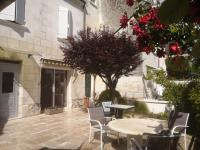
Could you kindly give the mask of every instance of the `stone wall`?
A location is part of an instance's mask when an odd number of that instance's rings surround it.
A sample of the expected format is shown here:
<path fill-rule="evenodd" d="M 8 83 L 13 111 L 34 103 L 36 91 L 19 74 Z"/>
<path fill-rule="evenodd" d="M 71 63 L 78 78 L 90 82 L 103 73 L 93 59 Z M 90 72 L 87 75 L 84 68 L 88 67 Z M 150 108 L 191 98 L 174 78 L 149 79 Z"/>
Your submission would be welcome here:
<path fill-rule="evenodd" d="M 128 13 L 129 17 L 133 12 L 134 11 L 132 7 L 129 7 L 126 5 L 124 0 L 104 0 L 100 1 L 100 10 L 101 8 L 100 16 L 101 20 L 100 18 L 100 24 L 104 25 L 108 25 L 109 26 L 113 29 L 116 30 L 118 29 L 120 25 L 119 20 L 121 15 L 126 11 Z"/>
<path fill-rule="evenodd" d="M 100 15 L 99 13 L 100 20 L 100 24 L 108 26 L 114 31 L 115 31 L 120 27 L 120 23 L 119 20 L 121 15 L 122 15 L 126 10 L 129 16 L 134 12 L 134 9 L 131 7 L 129 7 L 126 5 L 124 0 L 101 0 L 103 1 L 99 1 L 99 7 Z M 116 89 L 120 92 L 122 96 L 125 96 L 129 98 L 143 98 L 144 96 L 144 88 L 142 80 L 142 74 L 143 76 L 142 69 L 143 66 L 141 65 L 134 71 L 130 74 L 134 74 L 128 77 L 124 77 L 120 78 Z M 96 81 L 96 88 L 97 98 L 102 91 L 106 89 L 106 87 L 105 85 L 100 78 L 97 78 Z"/>
<path fill-rule="evenodd" d="M 19 95 L 19 109 L 18 117 L 21 117 L 39 114 L 40 112 L 40 101 L 41 67 L 40 58 L 59 60 L 63 60 L 63 54 L 60 48 L 60 44 L 58 41 L 58 9 L 60 5 L 67 8 L 71 11 L 72 17 L 72 33 L 75 34 L 80 30 L 84 28 L 84 14 L 83 3 L 78 0 L 55 0 L 51 1 L 47 0 L 25 0 L 25 24 L 23 25 L 17 24 L 17 23 L 5 20 L 0 20 L 0 60 L 6 60 L 11 61 L 16 60 L 21 62 L 20 82 Z M 73 82 L 71 88 L 71 92 L 74 92 L 76 94 L 67 93 L 67 96 L 72 95 L 71 99 L 76 98 L 83 97 L 84 87 L 79 85 L 84 85 L 84 76 L 79 75 L 78 80 Z M 54 69 L 60 69 L 53 66 L 49 66 L 49 68 Z M 69 96 L 65 98 L 69 101 Z"/>

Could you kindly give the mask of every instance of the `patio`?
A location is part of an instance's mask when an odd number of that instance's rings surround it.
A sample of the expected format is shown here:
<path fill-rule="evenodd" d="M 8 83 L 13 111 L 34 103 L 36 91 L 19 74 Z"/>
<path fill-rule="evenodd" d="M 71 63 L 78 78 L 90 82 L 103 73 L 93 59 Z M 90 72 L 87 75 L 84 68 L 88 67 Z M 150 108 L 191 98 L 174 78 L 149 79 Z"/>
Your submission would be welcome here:
<path fill-rule="evenodd" d="M 36 116 L 19 119 L 10 120 L 5 126 L 3 133 L 0 137 L 0 150 L 13 150 L 11 149 L 19 150 L 59 150 L 57 149 L 70 150 L 80 149 L 87 150 L 97 149 L 101 146 L 98 137 L 94 139 L 92 143 L 88 143 L 89 126 L 88 121 L 88 114 L 78 109 L 72 109 L 62 113 L 51 115 L 47 115 L 43 114 Z M 113 138 L 107 138 L 104 148 L 107 149 L 120 149 L 127 145 L 117 145 L 117 140 L 113 140 Z M 122 143 L 126 143 L 125 141 Z"/>
<path fill-rule="evenodd" d="M 61 149 L 66 150 L 72 150 L 76 149 L 87 150 L 100 149 L 100 144 L 99 137 L 95 138 L 92 143 L 88 143 L 89 126 L 88 121 L 88 114 L 78 109 L 72 109 L 62 113 L 51 115 L 47 115 L 43 114 L 36 116 L 19 119 L 11 120 L 7 123 L 5 127 L 2 135 L 0 135 L 0 150 L 9 150 L 13 149 L 18 150 L 61 150 Z M 126 149 L 126 136 L 121 135 L 124 138 L 120 138 L 120 143 L 119 145 L 115 136 L 107 137 L 104 147 L 105 150 L 115 150 Z"/>
<path fill-rule="evenodd" d="M 20 119 L 12 120 L 8 121 L 5 127 L 2 135 L 0 135 L 0 149 L 3 150 L 13 150 L 11 149 L 20 150 L 27 150 L 52 149 L 78 149 L 88 138 L 88 125 L 87 118 L 88 118 L 87 114 L 82 111 L 76 110 L 69 110 L 65 112 L 53 115 L 48 115 L 42 114 L 38 116 L 29 117 Z"/>

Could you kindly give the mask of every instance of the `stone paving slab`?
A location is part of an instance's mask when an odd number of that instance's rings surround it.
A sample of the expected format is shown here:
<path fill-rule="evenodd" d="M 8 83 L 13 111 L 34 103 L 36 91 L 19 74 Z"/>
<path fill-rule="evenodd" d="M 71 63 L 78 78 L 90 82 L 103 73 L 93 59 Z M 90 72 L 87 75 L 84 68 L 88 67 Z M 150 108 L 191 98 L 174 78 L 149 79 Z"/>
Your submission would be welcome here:
<path fill-rule="evenodd" d="M 0 135 L 0 150 L 30 150 L 61 149 L 70 150 L 77 149 L 88 139 L 89 127 L 88 121 L 88 116 L 85 112 L 75 109 L 71 110 L 61 113 L 52 115 L 47 115 L 43 114 L 36 116 L 18 119 L 10 120 L 8 122 L 5 126 L 2 135 Z"/>
<path fill-rule="evenodd" d="M 4 129 L 2 135 L 0 135 L 0 150 L 77 150 L 75 149 L 82 150 L 100 150 L 100 141 L 98 135 L 94 139 L 91 143 L 88 142 L 89 130 L 88 115 L 86 112 L 76 109 L 72 109 L 62 113 L 51 115 L 47 115 L 43 114 L 36 116 L 18 119 L 13 120 L 9 120 Z M 115 136 L 110 136 L 106 138 L 104 146 L 104 150 L 126 150 L 126 135 L 121 135 L 120 144 Z"/>

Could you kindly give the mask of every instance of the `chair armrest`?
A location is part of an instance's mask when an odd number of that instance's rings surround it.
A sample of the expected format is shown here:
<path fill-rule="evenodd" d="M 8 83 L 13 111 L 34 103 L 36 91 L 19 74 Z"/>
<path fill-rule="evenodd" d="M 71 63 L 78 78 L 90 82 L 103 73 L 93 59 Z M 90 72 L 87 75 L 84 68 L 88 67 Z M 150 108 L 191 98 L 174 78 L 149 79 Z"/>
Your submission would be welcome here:
<path fill-rule="evenodd" d="M 174 126 L 171 131 L 172 136 L 173 135 L 175 131 L 175 129 L 180 128 L 186 128 L 184 130 L 188 127 L 190 126 L 178 125 L 176 126 Z"/>
<path fill-rule="evenodd" d="M 98 124 L 101 130 L 103 129 L 101 128 L 103 128 L 101 123 L 99 122 L 101 121 L 95 120 L 89 120 L 91 124 L 91 122 L 93 122 Z"/>
<path fill-rule="evenodd" d="M 106 121 L 104 125 L 108 124 L 109 122 L 115 119 L 116 118 L 110 117 L 104 117 Z"/>

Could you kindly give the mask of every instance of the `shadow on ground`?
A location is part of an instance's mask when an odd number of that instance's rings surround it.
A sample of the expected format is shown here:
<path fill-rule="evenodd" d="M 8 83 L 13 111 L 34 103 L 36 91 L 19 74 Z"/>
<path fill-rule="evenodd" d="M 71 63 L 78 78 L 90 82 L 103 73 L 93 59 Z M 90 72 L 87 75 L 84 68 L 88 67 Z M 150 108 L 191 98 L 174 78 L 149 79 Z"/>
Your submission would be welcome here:
<path fill-rule="evenodd" d="M 104 140 L 104 150 L 123 150 L 127 149 L 127 142 L 126 137 L 120 137 L 118 140 L 117 137 L 114 135 L 110 135 L 108 136 L 103 138 Z M 97 134 L 98 135 L 94 135 L 94 138 L 89 144 L 88 139 L 85 143 L 84 142 L 80 148 L 80 150 L 89 150 L 100 149 L 100 144 L 99 135 Z"/>
<path fill-rule="evenodd" d="M 74 149 L 66 149 L 54 148 L 56 149 L 52 148 L 45 147 L 38 150 L 76 150 Z"/>

